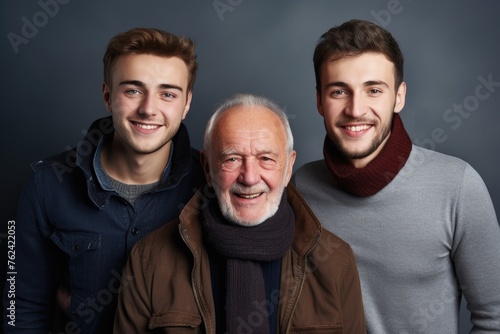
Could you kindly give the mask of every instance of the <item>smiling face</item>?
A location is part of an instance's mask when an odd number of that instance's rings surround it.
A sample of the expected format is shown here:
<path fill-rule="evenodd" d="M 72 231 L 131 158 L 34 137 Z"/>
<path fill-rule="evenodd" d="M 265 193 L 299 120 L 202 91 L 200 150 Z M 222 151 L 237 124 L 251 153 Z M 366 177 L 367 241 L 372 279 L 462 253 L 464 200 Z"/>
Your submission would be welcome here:
<path fill-rule="evenodd" d="M 181 122 L 188 112 L 191 100 L 191 92 L 187 92 L 188 78 L 188 71 L 186 65 L 179 57 L 163 57 L 147 54 L 130 54 L 120 56 L 113 65 L 111 77 L 111 86 L 103 85 L 103 96 L 107 109 L 111 112 L 115 130 L 114 143 L 115 147 L 120 147 L 126 154 L 139 155 L 156 153 L 163 154 L 169 151 L 171 138 L 176 134 Z"/>
<path fill-rule="evenodd" d="M 251 107 L 240 106 L 229 109 L 216 121 L 213 129 L 212 142 L 209 152 L 202 152 L 202 158 L 208 183 L 215 190 L 223 216 L 230 221 L 240 225 L 249 226 L 258 225 L 276 213 L 284 190 L 290 179 L 295 158 L 295 151 L 288 152 L 284 127 L 278 117 L 268 109 L 261 107 Z"/>
<path fill-rule="evenodd" d="M 379 154 L 388 138 L 391 130 L 393 115 L 402 110 L 405 100 L 406 86 L 404 82 L 395 90 L 395 82 L 394 65 L 383 54 L 368 52 L 360 55 L 344 57 L 334 61 L 326 61 L 321 67 L 321 94 L 317 93 L 317 105 L 319 113 L 324 117 L 325 126 L 329 139 L 352 165 L 358 168 L 364 167 Z"/>

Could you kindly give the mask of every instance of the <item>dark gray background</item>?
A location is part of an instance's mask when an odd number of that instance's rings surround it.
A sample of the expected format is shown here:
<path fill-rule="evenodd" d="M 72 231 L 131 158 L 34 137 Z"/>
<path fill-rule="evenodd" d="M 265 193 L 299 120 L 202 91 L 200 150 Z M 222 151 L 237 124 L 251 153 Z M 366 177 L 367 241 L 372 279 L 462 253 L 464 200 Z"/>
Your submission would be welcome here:
<path fill-rule="evenodd" d="M 107 114 L 101 99 L 102 57 L 107 41 L 115 34 L 134 27 L 156 27 L 192 37 L 197 44 L 199 68 L 191 110 L 185 122 L 189 129 L 194 147 L 201 148 L 204 124 L 218 102 L 236 92 L 250 92 L 266 95 L 286 108 L 295 137 L 297 154 L 296 169 L 309 160 L 321 159 L 324 131 L 322 119 L 316 111 L 312 54 L 317 39 L 326 29 L 352 18 L 369 19 L 389 29 L 399 42 L 406 59 L 405 74 L 408 89 L 406 106 L 401 114 L 407 129 L 414 142 L 435 150 L 462 158 L 470 163 L 482 176 L 489 190 L 496 208 L 500 209 L 500 180 L 496 173 L 499 162 L 500 49 L 498 35 L 500 31 L 500 2 L 493 0 L 474 1 L 368 0 L 351 3 L 344 1 L 313 1 L 223 0 L 214 1 L 120 0 L 101 1 L 61 0 L 22 1 L 4 0 L 0 2 L 2 41 L 0 45 L 2 106 L 0 140 L 4 157 L 1 166 L 2 183 L 1 200 L 1 250 L 4 255 L 6 222 L 15 218 L 15 208 L 22 185 L 30 170 L 29 163 L 39 157 L 59 152 L 78 143 L 91 121 Z M 480 94 L 490 93 L 487 98 L 477 99 L 476 87 L 489 78 L 497 84 L 488 90 L 481 88 Z M 464 105 L 464 116 L 454 113 L 453 121 L 444 118 L 455 105 Z M 13 34 L 27 39 L 16 48 L 9 39 Z M 433 138 L 433 132 L 440 132 L 439 139 Z M 36 30 L 26 28 L 33 23 Z"/>

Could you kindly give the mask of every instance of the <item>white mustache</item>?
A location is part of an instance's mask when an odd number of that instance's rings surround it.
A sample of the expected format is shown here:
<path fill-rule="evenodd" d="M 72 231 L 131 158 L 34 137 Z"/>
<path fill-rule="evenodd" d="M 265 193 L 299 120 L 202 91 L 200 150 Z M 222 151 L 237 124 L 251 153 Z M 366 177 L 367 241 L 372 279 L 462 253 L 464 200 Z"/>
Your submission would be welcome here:
<path fill-rule="evenodd" d="M 263 185 L 248 187 L 238 184 L 234 184 L 230 186 L 229 191 L 231 192 L 240 194 L 245 195 L 250 195 L 258 193 L 265 193 L 270 191 L 269 187 Z"/>

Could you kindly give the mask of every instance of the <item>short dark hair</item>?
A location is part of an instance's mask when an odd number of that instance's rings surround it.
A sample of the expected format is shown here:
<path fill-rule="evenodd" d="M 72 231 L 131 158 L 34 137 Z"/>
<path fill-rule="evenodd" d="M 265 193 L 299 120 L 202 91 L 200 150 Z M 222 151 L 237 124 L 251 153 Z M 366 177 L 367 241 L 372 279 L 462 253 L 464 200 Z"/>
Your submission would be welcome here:
<path fill-rule="evenodd" d="M 321 67 L 325 61 L 332 60 L 337 60 L 346 56 L 358 55 L 367 52 L 373 52 L 382 53 L 390 61 L 394 64 L 395 72 L 395 89 L 397 89 L 403 81 L 403 71 L 404 61 L 402 53 L 394 37 L 386 30 L 371 22 L 367 21 L 353 19 L 330 29 L 322 35 L 317 44 L 315 49 L 313 58 L 316 81 L 316 88 L 319 94 L 321 94 Z"/>
<path fill-rule="evenodd" d="M 130 30 L 116 35 L 109 42 L 103 58 L 104 68 L 104 81 L 109 87 L 111 83 L 111 70 L 114 63 L 119 56 L 130 54 L 150 54 L 159 56 L 174 57 L 178 57 L 183 60 L 187 67 L 188 71 L 188 91 L 192 91 L 196 75 L 197 65 L 194 42 L 189 38 L 182 36 L 177 36 L 171 33 L 161 30 L 152 28 L 135 28 Z"/>

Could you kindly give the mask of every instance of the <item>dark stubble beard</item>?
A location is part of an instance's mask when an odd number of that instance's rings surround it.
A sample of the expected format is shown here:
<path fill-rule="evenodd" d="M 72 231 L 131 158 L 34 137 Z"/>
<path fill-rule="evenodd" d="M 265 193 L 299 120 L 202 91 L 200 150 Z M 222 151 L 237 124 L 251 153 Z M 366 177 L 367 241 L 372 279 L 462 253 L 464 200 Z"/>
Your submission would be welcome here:
<path fill-rule="evenodd" d="M 379 135 L 375 138 L 373 140 L 368 148 L 362 151 L 351 151 L 342 145 L 342 142 L 333 134 L 334 138 L 330 138 L 332 143 L 340 154 L 347 160 L 362 159 L 368 156 L 377 150 L 388 137 L 390 135 L 394 116 L 393 113 L 390 121 L 383 125 L 382 130 Z"/>

